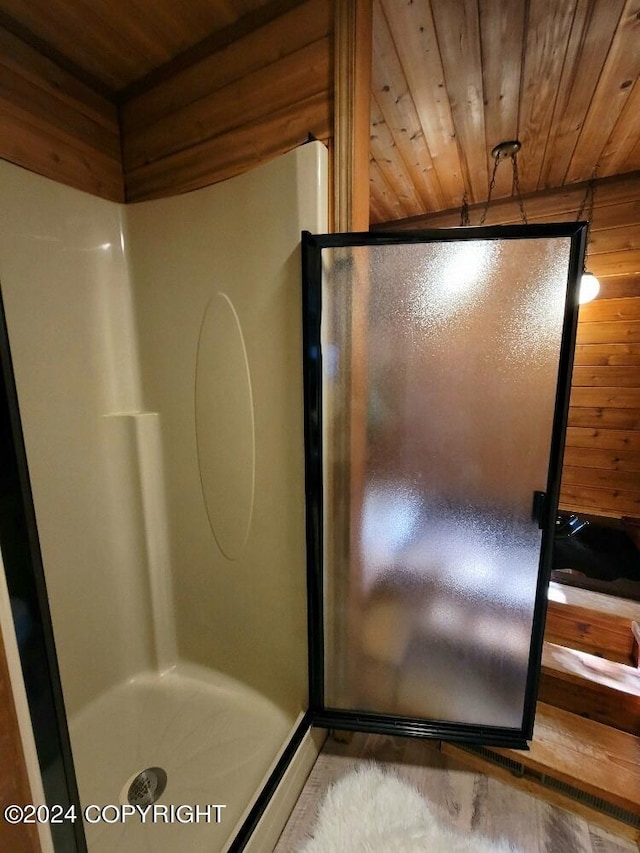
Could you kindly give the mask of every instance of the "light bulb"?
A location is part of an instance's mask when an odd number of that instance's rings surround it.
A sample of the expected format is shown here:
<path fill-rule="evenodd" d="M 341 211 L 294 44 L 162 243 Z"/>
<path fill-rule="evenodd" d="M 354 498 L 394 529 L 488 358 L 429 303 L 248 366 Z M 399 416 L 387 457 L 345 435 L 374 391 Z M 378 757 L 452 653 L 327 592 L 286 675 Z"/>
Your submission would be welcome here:
<path fill-rule="evenodd" d="M 592 274 L 585 271 L 582 276 L 580 285 L 579 298 L 578 300 L 579 304 L 584 304 L 594 299 L 598 295 L 600 288 L 599 280 Z"/>

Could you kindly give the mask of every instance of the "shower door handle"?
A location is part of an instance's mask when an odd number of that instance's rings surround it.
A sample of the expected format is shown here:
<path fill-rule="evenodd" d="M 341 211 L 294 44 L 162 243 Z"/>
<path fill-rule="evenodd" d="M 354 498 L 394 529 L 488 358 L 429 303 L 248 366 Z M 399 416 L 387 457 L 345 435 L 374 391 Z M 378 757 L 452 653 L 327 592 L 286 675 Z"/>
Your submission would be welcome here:
<path fill-rule="evenodd" d="M 543 529 L 545 525 L 545 519 L 547 503 L 547 494 L 543 491 L 534 491 L 533 495 L 532 514 L 532 518 L 538 525 L 539 529 Z"/>

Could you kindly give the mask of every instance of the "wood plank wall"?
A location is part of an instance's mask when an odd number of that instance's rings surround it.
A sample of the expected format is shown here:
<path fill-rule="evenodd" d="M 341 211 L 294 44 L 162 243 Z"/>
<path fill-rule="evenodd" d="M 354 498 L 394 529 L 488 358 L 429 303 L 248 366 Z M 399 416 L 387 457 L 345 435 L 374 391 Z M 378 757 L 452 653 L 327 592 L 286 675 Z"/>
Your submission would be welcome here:
<path fill-rule="evenodd" d="M 2 811 L 10 804 L 26 805 L 33 802 L 22 745 L 2 635 L 0 631 L 0 768 L 0 807 Z M 37 853 L 41 850 L 36 825 L 11 825 L 0 817 L 0 849 L 14 853 Z"/>
<path fill-rule="evenodd" d="M 178 64 L 176 72 L 148 88 L 141 87 L 119 107 L 107 98 L 10 31 L 0 26 L 0 157 L 49 178 L 114 201 L 133 201 L 172 195 L 220 181 L 247 170 L 314 137 L 327 142 L 333 135 L 333 0 L 306 0 L 297 5 L 283 3 L 286 11 L 209 54 L 201 54 L 193 64 Z"/>
<path fill-rule="evenodd" d="M 333 134 L 332 102 L 333 98 L 332 3 L 327 0 L 308 0 L 207 56 L 150 89 L 128 99 L 121 109 L 124 171 L 128 202 L 174 195 L 228 178 L 307 141 L 310 135 L 326 142 Z"/>
<path fill-rule="evenodd" d="M 561 493 L 561 508 L 608 517 L 640 517 L 640 172 L 598 180 L 587 259 L 587 268 L 600 278 L 601 290 L 598 298 L 580 308 L 577 342 Z M 585 195 L 586 184 L 533 194 L 524 199 L 529 222 L 574 221 Z M 377 225 L 376 230 L 394 230 L 427 227 L 451 227 L 461 224 L 458 210 Z M 511 200 L 501 200 L 491 205 L 486 224 L 520 222 L 518 206 Z M 471 224 L 479 223 L 481 205 L 471 209 Z"/>
<path fill-rule="evenodd" d="M 0 157 L 44 176 L 110 200 L 124 201 L 124 191 L 117 110 L 115 105 L 6 29 L 0 27 Z"/>

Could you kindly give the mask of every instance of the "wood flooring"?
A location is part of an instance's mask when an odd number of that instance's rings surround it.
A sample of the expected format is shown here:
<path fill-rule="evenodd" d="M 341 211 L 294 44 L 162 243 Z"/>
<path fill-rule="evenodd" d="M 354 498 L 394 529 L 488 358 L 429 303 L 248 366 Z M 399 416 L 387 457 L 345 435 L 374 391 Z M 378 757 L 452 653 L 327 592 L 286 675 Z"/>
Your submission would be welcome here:
<path fill-rule="evenodd" d="M 418 788 L 432 806 L 444 824 L 465 833 L 478 833 L 493 839 L 502 838 L 524 853 L 619 853 L 638 850 L 634 842 L 612 835 L 586 820 L 473 770 L 439 751 L 437 742 L 375 735 L 355 734 L 350 743 L 339 743 L 329 737 L 308 779 L 304 789 L 273 853 L 295 853 L 312 833 L 316 812 L 329 785 L 363 762 L 374 761 L 395 772 Z"/>

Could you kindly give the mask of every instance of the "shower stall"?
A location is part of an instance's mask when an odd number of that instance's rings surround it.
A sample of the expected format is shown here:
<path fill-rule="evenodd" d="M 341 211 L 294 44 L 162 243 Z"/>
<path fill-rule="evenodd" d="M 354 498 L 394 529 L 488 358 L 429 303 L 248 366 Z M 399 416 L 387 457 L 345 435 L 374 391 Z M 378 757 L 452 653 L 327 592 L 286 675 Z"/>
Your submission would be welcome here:
<path fill-rule="evenodd" d="M 19 414 L 80 805 L 165 804 L 211 807 L 208 821 L 163 823 L 83 821 L 90 853 L 228 850 L 308 708 L 300 249 L 300 232 L 327 230 L 326 149 L 315 141 L 238 178 L 185 195 L 127 206 L 100 200 L 0 161 L 0 278 L 12 368 L 9 393 Z M 65 736 L 50 722 L 55 708 L 38 712 L 39 680 L 25 672 L 35 729 L 39 713 L 45 727 L 36 736 L 45 791 L 54 802 L 65 784 Z M 46 629 L 28 592 L 21 593 L 19 568 L 3 540 L 3 557 L 22 652 Z M 56 851 L 83 849 L 78 822 L 52 828 Z"/>
<path fill-rule="evenodd" d="M 4 528 L 2 544 L 22 661 L 32 660 L 36 674 L 25 673 L 47 801 L 89 808 L 82 822 L 53 825 L 56 853 L 87 850 L 91 853 L 271 850 L 328 727 L 524 748 L 532 734 L 577 315 L 577 283 L 583 264 L 586 225 L 578 223 L 395 233 L 327 234 L 326 149 L 315 141 L 238 178 L 189 194 L 124 207 L 94 198 L 1 163 L 0 279 L 4 304 L 3 373 L 16 456 L 14 480 L 27 496 L 25 523 L 37 589 L 23 585 L 22 557 Z M 118 807 L 145 807 L 186 807 L 187 820 L 118 820 Z"/>

